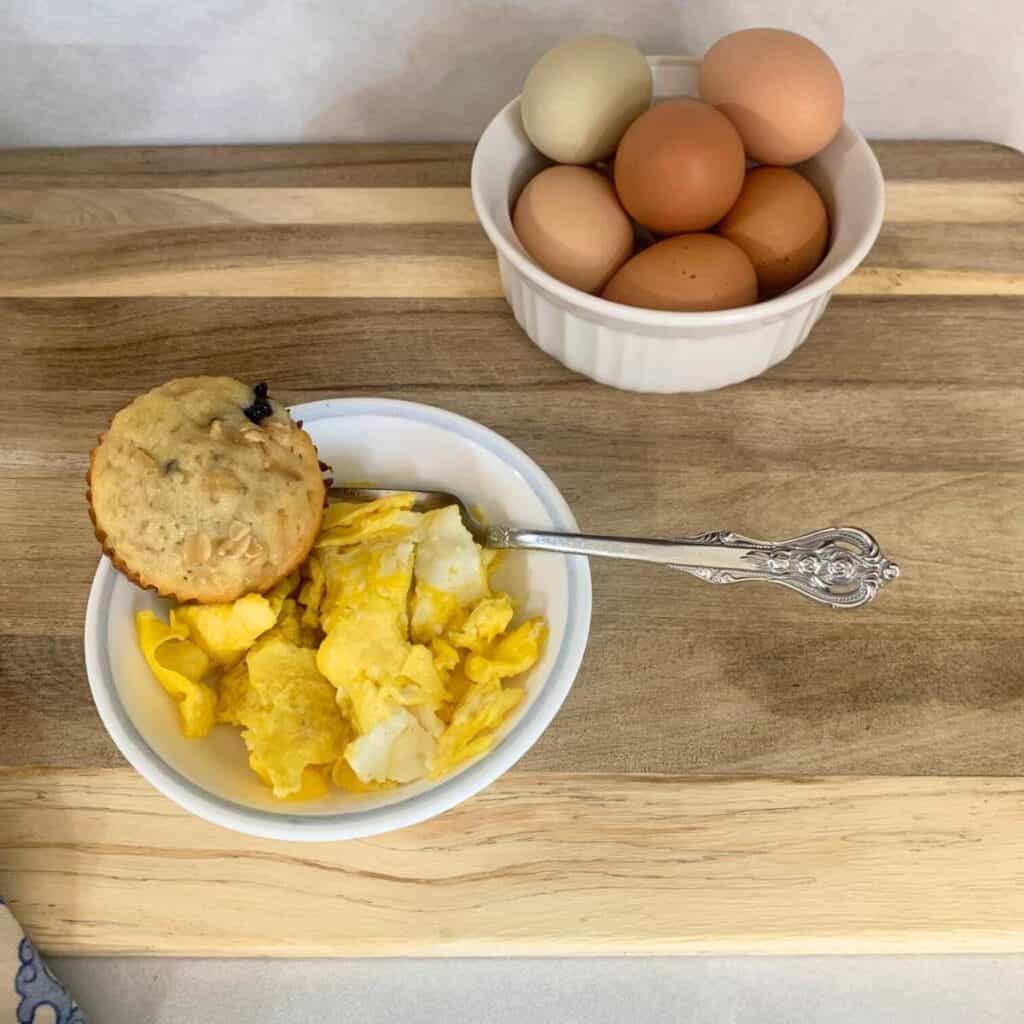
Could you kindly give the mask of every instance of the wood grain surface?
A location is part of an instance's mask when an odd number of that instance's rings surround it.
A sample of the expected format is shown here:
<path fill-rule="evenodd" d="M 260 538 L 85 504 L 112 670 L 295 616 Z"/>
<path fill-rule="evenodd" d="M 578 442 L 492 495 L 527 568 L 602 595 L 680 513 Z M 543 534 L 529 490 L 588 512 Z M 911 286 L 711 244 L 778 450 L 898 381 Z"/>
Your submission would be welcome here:
<path fill-rule="evenodd" d="M 1024 949 L 1020 813 L 1024 768 L 1024 385 L 1020 345 L 1024 300 L 1024 156 L 987 144 L 886 143 L 876 146 L 889 187 L 887 221 L 875 249 L 795 355 L 756 381 L 705 396 L 643 396 L 611 391 L 562 368 L 527 341 L 500 296 L 492 253 L 471 212 L 467 146 L 325 146 L 0 152 L 0 810 L 0 892 L 50 950 L 188 953 L 595 952 L 697 950 Z M 85 598 L 98 555 L 85 512 L 82 481 L 88 449 L 113 413 L 137 393 L 173 376 L 203 372 L 267 380 L 289 402 L 339 395 L 381 395 L 426 401 L 476 418 L 522 446 L 554 477 L 586 530 L 668 534 L 726 527 L 770 538 L 842 520 L 874 531 L 905 576 L 862 613 L 836 614 L 766 588 L 713 589 L 671 573 L 594 562 L 594 627 L 584 666 L 566 706 L 520 768 L 485 795 L 425 826 L 368 843 L 301 848 L 246 839 L 190 819 L 136 778 L 107 739 L 89 698 L 80 645 Z"/>
<path fill-rule="evenodd" d="M 711 952 L 1007 951 L 1020 948 L 1024 896 L 1019 885 L 1024 839 L 1019 823 L 1024 781 L 1001 779 L 691 779 L 515 773 L 438 820 L 375 839 L 331 844 L 290 844 L 252 839 L 194 820 L 128 772 L 94 770 L 78 772 L 0 771 L 0 833 L 9 836 L 0 885 L 13 881 L 22 895 L 13 908 L 49 951 L 213 955 L 329 956 L 354 955 L 609 954 Z"/>

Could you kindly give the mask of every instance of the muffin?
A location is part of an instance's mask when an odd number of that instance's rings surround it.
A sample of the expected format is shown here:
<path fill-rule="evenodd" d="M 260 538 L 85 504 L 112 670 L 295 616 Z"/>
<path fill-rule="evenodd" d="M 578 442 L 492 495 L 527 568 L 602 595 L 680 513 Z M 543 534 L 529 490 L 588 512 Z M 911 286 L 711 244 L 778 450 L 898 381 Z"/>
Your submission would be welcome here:
<path fill-rule="evenodd" d="M 117 568 L 136 583 L 180 602 L 227 603 L 251 592 L 263 592 L 298 568 L 307 556 L 319 531 L 325 502 L 325 485 L 313 440 L 291 418 L 283 405 L 269 400 L 266 383 L 252 387 L 229 377 L 195 377 L 173 380 L 146 393 L 118 412 L 90 456 L 87 499 L 98 539 Z"/>

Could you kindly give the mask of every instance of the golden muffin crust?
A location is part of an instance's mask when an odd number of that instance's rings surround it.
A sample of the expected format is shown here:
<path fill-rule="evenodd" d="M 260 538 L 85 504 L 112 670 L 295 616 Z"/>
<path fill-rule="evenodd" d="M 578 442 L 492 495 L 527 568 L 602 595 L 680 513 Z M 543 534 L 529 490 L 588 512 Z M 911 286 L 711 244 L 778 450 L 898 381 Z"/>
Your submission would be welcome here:
<path fill-rule="evenodd" d="M 264 592 L 297 568 L 307 556 L 320 528 L 326 490 L 315 448 L 308 434 L 292 421 L 284 406 L 267 398 L 265 384 L 254 388 L 228 377 L 193 377 L 173 380 L 146 393 L 118 412 L 90 456 L 88 502 L 98 538 L 116 566 L 135 582 L 179 601 L 230 602 L 250 592 Z"/>

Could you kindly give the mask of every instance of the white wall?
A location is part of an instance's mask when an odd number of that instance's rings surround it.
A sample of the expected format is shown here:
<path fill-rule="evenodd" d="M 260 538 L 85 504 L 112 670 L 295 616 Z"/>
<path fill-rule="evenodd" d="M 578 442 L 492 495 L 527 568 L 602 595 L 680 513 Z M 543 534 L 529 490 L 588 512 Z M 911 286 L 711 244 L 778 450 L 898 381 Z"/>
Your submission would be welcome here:
<path fill-rule="evenodd" d="M 532 60 L 558 38 L 583 31 L 604 31 L 631 37 L 648 53 L 701 53 L 717 37 L 736 28 L 765 24 L 798 29 L 826 47 L 847 81 L 849 119 L 872 137 L 967 138 L 1006 142 L 1024 149 L 1024 0 L 509 0 L 500 3 L 454 0 L 0 0 L 0 146 L 330 140 L 473 140 L 496 109 L 516 92 Z"/>

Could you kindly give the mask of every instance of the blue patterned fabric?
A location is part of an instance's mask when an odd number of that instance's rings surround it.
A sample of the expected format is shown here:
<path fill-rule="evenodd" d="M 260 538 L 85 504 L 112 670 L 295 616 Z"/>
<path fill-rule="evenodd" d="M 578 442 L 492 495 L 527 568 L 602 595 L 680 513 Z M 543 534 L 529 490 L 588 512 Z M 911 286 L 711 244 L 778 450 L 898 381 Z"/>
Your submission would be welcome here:
<path fill-rule="evenodd" d="M 78 1005 L 62 984 L 49 970 L 30 940 L 24 935 L 0 897 L 0 1022 L 13 1021 L 20 1024 L 86 1024 L 86 1019 Z"/>

